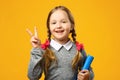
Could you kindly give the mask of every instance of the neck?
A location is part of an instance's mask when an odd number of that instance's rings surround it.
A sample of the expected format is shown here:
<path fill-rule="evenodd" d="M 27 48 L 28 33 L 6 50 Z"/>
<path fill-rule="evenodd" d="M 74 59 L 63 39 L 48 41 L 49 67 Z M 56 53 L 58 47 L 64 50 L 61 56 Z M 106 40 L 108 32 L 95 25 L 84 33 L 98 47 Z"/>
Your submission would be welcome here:
<path fill-rule="evenodd" d="M 54 40 L 58 42 L 59 44 L 63 45 L 69 41 L 69 38 L 61 40 L 58 40 L 54 38 Z"/>

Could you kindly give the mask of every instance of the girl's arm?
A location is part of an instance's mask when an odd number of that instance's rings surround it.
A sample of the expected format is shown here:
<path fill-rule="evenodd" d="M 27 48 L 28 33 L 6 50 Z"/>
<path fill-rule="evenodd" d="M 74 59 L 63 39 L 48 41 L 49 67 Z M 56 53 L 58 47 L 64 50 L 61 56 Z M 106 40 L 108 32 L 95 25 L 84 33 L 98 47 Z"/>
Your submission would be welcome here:
<path fill-rule="evenodd" d="M 41 77 L 43 70 L 43 63 L 42 58 L 43 54 L 42 56 L 43 52 L 42 49 L 40 47 L 40 41 L 38 37 L 38 34 L 36 26 L 34 29 L 34 34 L 28 29 L 26 30 L 30 36 L 31 37 L 30 41 L 32 45 L 33 48 L 31 52 L 31 56 L 28 70 L 28 78 L 31 80 L 39 80 L 40 76 Z"/>
<path fill-rule="evenodd" d="M 31 56 L 28 70 L 28 78 L 31 80 L 39 80 L 40 76 L 41 77 L 43 70 L 43 60 L 42 62 L 43 50 L 40 48 L 33 48 L 31 52 Z"/>

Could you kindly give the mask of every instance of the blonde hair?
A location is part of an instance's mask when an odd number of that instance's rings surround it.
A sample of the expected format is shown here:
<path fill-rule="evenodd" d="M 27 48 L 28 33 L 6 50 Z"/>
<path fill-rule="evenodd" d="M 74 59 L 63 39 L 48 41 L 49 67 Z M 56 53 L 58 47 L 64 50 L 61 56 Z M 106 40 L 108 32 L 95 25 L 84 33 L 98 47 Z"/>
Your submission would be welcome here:
<path fill-rule="evenodd" d="M 45 73 L 49 72 L 48 71 L 48 67 L 49 68 L 52 62 L 56 62 L 57 64 L 57 60 L 53 52 L 48 48 L 47 47 L 43 56 L 45 67 Z"/>
<path fill-rule="evenodd" d="M 77 52 L 73 60 L 72 61 L 72 65 L 73 71 L 75 69 L 81 57 L 80 51 L 77 50 Z"/>

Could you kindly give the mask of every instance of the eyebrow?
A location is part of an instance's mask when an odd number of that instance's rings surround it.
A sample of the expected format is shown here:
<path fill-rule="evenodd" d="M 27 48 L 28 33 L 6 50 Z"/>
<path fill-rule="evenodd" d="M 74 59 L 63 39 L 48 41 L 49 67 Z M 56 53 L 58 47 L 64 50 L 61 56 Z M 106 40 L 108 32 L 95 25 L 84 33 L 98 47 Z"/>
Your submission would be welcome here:
<path fill-rule="evenodd" d="M 64 21 L 62 20 L 68 21 L 68 19 L 62 19 L 59 21 Z M 58 20 L 51 20 L 49 21 L 53 21 L 53 22 Z"/>

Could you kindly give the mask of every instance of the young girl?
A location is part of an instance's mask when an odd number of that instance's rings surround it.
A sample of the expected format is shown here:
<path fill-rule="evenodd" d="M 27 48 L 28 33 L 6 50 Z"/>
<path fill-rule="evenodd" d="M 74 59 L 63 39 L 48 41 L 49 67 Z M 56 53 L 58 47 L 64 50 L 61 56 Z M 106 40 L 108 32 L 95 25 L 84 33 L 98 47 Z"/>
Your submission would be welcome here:
<path fill-rule="evenodd" d="M 76 35 L 74 27 L 75 27 L 75 23 L 70 11 L 65 7 L 63 6 L 58 6 L 56 7 L 50 11 L 50 12 L 47 19 L 48 39 L 44 44 L 41 44 L 39 38 L 38 40 L 37 31 L 35 27 L 35 34 L 33 35 L 30 30 L 27 30 L 27 31 L 31 36 L 31 41 L 33 48 L 31 52 L 31 57 L 28 72 L 28 78 L 31 80 L 38 80 L 40 79 L 43 72 L 44 72 L 45 76 L 45 80 L 93 80 L 94 75 L 92 70 L 91 68 L 88 70 L 81 70 L 82 67 L 86 58 L 86 54 L 84 50 L 83 45 L 78 43 L 76 40 Z M 70 33 L 72 37 L 72 41 L 69 37 Z M 51 37 L 52 35 L 52 39 Z"/>

